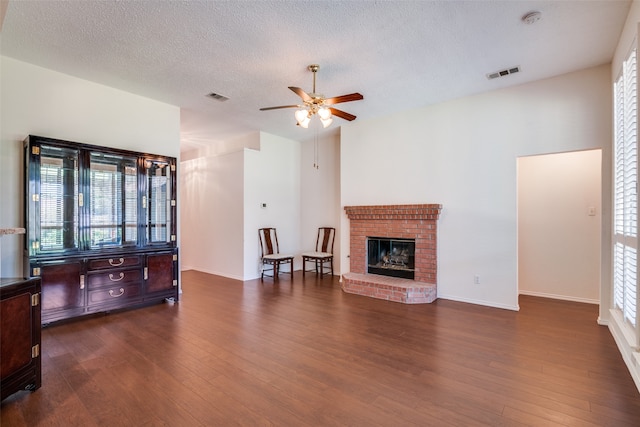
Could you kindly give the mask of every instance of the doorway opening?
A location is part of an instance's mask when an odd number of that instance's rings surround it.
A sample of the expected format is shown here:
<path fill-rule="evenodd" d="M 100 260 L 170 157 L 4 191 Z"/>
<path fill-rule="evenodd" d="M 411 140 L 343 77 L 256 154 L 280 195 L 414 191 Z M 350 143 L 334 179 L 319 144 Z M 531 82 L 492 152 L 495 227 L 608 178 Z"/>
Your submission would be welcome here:
<path fill-rule="evenodd" d="M 601 184 L 602 180 L 602 149 L 521 157 L 517 161 L 518 293 L 522 294 L 598 304 L 600 300 L 600 284 L 602 208 Z"/>

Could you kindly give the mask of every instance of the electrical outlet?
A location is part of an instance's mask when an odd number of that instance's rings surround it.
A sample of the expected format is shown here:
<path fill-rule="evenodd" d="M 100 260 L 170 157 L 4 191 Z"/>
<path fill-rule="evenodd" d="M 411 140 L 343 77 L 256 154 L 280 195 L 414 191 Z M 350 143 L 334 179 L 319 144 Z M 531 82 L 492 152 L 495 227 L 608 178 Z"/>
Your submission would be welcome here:
<path fill-rule="evenodd" d="M 479 284 L 481 283 L 480 278 L 480 276 L 478 275 L 474 275 L 474 284 Z"/>

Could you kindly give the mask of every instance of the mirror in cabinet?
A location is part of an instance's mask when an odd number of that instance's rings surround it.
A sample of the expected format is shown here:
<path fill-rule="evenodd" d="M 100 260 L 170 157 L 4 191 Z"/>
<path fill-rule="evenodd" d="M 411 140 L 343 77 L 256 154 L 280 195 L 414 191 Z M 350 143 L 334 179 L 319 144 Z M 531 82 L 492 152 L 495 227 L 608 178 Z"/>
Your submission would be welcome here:
<path fill-rule="evenodd" d="M 172 174 L 175 170 L 175 163 L 172 163 L 168 160 L 156 160 L 146 159 L 144 163 L 146 172 L 145 177 L 147 192 L 143 203 L 145 209 L 146 219 L 146 235 L 147 243 L 153 245 L 158 244 L 169 243 L 175 240 L 175 233 L 173 229 L 172 212 L 175 206 L 175 196 L 174 194 Z"/>

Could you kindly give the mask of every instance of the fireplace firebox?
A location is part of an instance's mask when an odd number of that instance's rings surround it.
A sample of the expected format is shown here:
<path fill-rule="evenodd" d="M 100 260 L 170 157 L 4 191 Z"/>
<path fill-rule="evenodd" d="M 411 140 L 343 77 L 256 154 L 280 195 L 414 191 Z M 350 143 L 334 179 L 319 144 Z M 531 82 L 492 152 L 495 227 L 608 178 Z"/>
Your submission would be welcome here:
<path fill-rule="evenodd" d="M 409 239 L 378 237 L 367 237 L 367 273 L 414 280 L 415 274 L 415 239 Z"/>

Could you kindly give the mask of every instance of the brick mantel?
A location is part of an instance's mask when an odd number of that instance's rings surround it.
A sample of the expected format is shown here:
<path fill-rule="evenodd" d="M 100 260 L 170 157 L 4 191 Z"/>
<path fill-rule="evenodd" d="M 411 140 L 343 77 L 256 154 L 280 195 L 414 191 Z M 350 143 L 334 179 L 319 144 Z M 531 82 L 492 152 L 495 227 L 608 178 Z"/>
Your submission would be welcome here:
<path fill-rule="evenodd" d="M 434 220 L 438 220 L 443 205 L 437 204 L 418 204 L 416 205 L 382 205 L 360 206 L 345 206 L 344 208 L 349 219 L 354 220 Z"/>
<path fill-rule="evenodd" d="M 345 206 L 344 208 L 350 221 L 350 272 L 343 276 L 343 291 L 405 303 L 418 303 L 431 302 L 436 299 L 437 269 L 437 224 L 442 208 L 441 204 L 415 204 L 413 205 L 391 205 Z M 394 238 L 415 239 L 415 280 L 390 278 L 366 273 L 366 239 L 373 236 L 383 238 Z"/>

